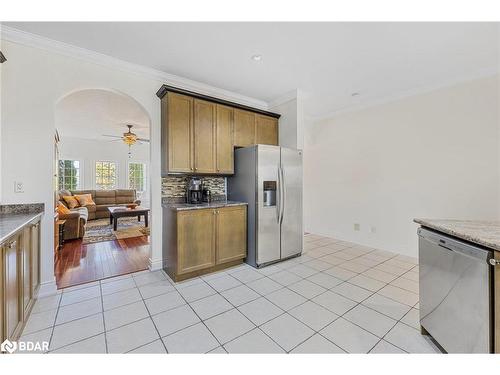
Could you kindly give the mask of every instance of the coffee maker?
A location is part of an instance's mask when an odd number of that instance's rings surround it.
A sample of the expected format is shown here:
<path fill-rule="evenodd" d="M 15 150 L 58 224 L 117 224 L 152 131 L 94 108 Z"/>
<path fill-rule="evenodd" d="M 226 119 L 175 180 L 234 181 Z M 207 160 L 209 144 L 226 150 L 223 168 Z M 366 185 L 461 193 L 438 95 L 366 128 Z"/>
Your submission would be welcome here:
<path fill-rule="evenodd" d="M 187 194 L 187 203 L 194 204 L 198 204 L 202 203 L 203 194 L 202 196 L 203 189 L 202 182 L 201 178 L 197 177 L 191 177 L 190 181 L 189 182 Z"/>

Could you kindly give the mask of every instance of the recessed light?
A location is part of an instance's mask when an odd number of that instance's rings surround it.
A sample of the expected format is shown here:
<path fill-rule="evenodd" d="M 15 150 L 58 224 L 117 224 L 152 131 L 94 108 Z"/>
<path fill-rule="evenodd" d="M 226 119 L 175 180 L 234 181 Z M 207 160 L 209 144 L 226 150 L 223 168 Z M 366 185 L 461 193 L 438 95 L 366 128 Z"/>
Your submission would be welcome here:
<path fill-rule="evenodd" d="M 258 55 L 253 55 L 251 58 L 252 60 L 257 61 L 261 61 L 262 59 L 262 55 L 256 54 Z"/>
<path fill-rule="evenodd" d="M 353 97 L 355 97 L 360 95 L 360 93 L 359 92 L 355 92 L 350 95 Z"/>

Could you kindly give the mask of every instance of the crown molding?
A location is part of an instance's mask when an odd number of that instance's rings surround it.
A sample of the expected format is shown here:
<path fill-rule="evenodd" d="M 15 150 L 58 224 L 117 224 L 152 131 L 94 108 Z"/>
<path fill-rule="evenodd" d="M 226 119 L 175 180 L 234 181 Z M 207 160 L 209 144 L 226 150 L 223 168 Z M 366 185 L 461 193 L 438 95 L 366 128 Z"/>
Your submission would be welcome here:
<path fill-rule="evenodd" d="M 462 77 L 454 80 L 437 84 L 421 87 L 417 89 L 409 90 L 380 98 L 368 98 L 362 103 L 351 105 L 317 116 L 308 116 L 309 120 L 313 122 L 316 122 L 329 119 L 341 115 L 363 110 L 402 100 L 411 97 L 421 95 L 448 88 L 476 80 L 485 78 L 498 76 L 499 72 L 497 68 L 493 68 L 482 70 L 466 77 Z"/>
<path fill-rule="evenodd" d="M 269 108 L 273 108 L 293 100 L 297 99 L 299 96 L 299 91 L 300 90 L 297 89 L 290 91 L 277 98 L 268 103 Z"/>
<path fill-rule="evenodd" d="M 4 25 L 0 25 L 0 31 L 1 39 L 12 42 L 77 59 L 114 69 L 118 69 L 125 72 L 142 75 L 151 79 L 160 81 L 157 84 L 167 84 L 221 99 L 239 103 L 250 107 L 254 107 L 265 110 L 269 109 L 268 102 L 222 89 L 206 84 L 186 78 L 122 60 L 97 52 L 27 32 Z"/>

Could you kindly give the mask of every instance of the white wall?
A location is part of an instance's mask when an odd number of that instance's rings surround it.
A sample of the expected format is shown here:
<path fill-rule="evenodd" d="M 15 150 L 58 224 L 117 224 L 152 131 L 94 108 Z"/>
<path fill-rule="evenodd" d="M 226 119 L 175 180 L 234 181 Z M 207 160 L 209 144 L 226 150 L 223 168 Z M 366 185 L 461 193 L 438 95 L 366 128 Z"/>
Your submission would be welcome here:
<path fill-rule="evenodd" d="M 499 205 L 499 156 L 498 77 L 489 77 L 349 113 L 318 121 L 306 129 L 304 174 L 305 178 L 305 226 L 307 231 L 339 238 L 416 257 L 417 251 L 416 225 L 412 221 L 414 217 L 493 220 L 500 218 Z M 361 231 L 354 231 L 353 223 L 360 223 Z"/>
<path fill-rule="evenodd" d="M 45 213 L 42 223 L 42 260 L 41 269 L 42 287 L 54 287 L 53 252 L 53 141 L 55 126 L 55 108 L 57 101 L 71 92 L 88 88 L 98 88 L 111 89 L 129 96 L 138 102 L 151 117 L 151 155 L 160 155 L 160 111 L 159 100 L 154 94 L 161 84 L 158 80 L 108 67 L 3 40 L 2 49 L 8 58 L 8 62 L 3 64 L 1 88 L 2 94 L 2 203 L 16 203 L 41 202 L 45 204 Z M 150 169 L 152 201 L 152 248 L 151 263 L 161 264 L 161 222 L 160 161 L 158 156 L 151 159 Z M 13 187 L 14 181 L 22 181 L 24 185 L 24 193 L 14 193 Z"/>
<path fill-rule="evenodd" d="M 304 124 L 303 102 L 301 94 L 299 90 L 289 93 L 280 100 L 279 98 L 276 103 L 270 105 L 270 111 L 281 114 L 279 121 L 279 143 L 281 146 L 299 149 L 303 149 L 303 130 Z"/>
<path fill-rule="evenodd" d="M 80 189 L 95 189 L 95 162 L 100 160 L 103 161 L 112 161 L 118 164 L 118 183 L 117 188 L 122 189 L 128 189 L 128 162 L 139 162 L 147 164 L 147 179 L 149 182 L 149 145 L 145 143 L 143 144 L 136 144 L 131 147 L 132 153 L 131 159 L 128 156 L 128 146 L 119 140 L 113 142 L 97 140 L 68 137 L 61 137 L 59 148 L 60 159 L 80 160 L 81 176 Z M 149 192 L 147 192 L 145 199 L 142 199 L 143 203 L 149 203 Z"/>

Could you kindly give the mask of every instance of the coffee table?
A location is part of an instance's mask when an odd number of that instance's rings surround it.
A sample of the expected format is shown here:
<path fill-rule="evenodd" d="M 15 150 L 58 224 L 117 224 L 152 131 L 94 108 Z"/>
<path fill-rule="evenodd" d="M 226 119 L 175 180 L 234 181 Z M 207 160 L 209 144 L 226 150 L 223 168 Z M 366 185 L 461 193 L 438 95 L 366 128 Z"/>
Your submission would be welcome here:
<path fill-rule="evenodd" d="M 137 216 L 139 221 L 141 220 L 141 216 L 144 216 L 145 223 L 145 227 L 148 227 L 148 214 L 151 209 L 139 206 L 133 209 L 122 206 L 114 206 L 112 207 L 108 207 L 110 214 L 110 224 L 113 224 L 113 230 L 116 231 L 117 229 L 117 224 L 118 218 L 123 217 L 130 217 Z"/>

